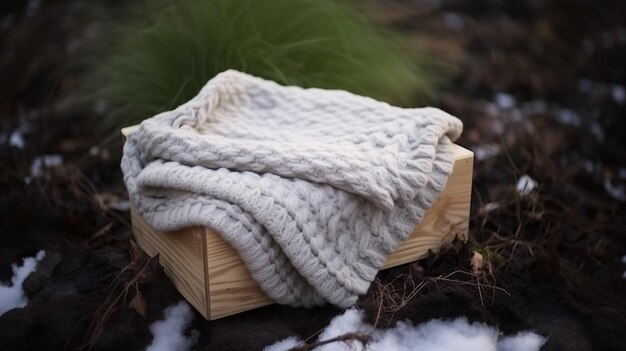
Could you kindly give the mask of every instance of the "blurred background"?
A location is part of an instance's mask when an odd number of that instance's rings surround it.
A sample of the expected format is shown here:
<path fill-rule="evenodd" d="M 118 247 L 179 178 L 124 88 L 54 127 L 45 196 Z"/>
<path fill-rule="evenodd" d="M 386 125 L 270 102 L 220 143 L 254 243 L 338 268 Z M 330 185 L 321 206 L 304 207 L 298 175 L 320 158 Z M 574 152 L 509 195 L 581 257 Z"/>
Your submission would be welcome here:
<path fill-rule="evenodd" d="M 617 349 L 624 344 L 626 319 L 626 3 L 622 1 L 559 0 L 420 0 L 351 1 L 345 0 L 239 0 L 134 1 L 4 0 L 0 7 L 0 282 L 12 281 L 12 264 L 45 249 L 39 270 L 24 281 L 27 306 L 0 316 L 0 349 L 81 348 L 108 349 L 123 342 L 132 350 L 150 343 L 149 323 L 161 317 L 163 309 L 180 298 L 158 267 L 130 246 L 129 206 L 119 166 L 123 141 L 118 130 L 187 101 L 214 75 L 230 67 L 285 84 L 347 90 L 405 107 L 436 106 L 460 118 L 465 126 L 459 144 L 475 152 L 470 241 L 416 264 L 382 272 L 376 285 L 401 288 L 407 281 L 418 282 L 451 270 L 473 271 L 469 260 L 477 251 L 486 261 L 479 277 L 460 276 L 436 289 L 423 289 L 412 299 L 383 317 L 391 321 L 407 318 L 415 322 L 460 314 L 498 326 L 506 333 L 528 327 L 550 336 L 545 349 Z M 208 324 L 196 319 L 193 327 L 200 331 L 199 348 L 249 349 L 295 334 L 307 338 L 339 312 L 331 307 L 309 310 L 272 306 Z M 376 294 L 375 287 L 358 305 L 375 316 L 379 305 L 395 304 Z M 507 290 L 506 294 L 462 283 L 474 279 Z M 131 303 L 140 291 L 143 309 Z"/>

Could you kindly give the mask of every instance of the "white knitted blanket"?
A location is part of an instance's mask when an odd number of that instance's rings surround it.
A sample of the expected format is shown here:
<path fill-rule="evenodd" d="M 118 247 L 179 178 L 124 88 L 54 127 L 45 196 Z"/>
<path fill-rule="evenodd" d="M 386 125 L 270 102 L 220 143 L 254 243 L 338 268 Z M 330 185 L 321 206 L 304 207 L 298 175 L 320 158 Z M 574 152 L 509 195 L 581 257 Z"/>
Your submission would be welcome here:
<path fill-rule="evenodd" d="M 444 187 L 453 165 L 451 144 L 461 133 L 462 123 L 456 118 L 436 108 L 403 109 L 343 91 L 287 87 L 229 69 L 207 82 L 196 97 L 172 111 L 165 112 L 146 120 L 127 138 L 122 163 L 124 178 L 133 204 L 150 225 L 159 230 L 172 230 L 198 225 L 215 229 L 234 247 L 262 289 L 276 302 L 296 306 L 312 306 L 329 302 L 343 308 L 353 304 L 359 295 L 364 294 L 389 255 L 405 240 Z"/>

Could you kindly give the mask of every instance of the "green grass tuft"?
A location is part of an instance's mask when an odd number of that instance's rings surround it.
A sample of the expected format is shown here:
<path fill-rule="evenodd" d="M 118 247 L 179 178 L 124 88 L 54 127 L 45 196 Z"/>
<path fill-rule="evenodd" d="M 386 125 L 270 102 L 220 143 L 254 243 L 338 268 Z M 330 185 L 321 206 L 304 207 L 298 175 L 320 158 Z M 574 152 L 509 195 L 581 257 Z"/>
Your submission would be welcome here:
<path fill-rule="evenodd" d="M 424 102 L 433 97 L 434 79 L 432 59 L 408 54 L 398 37 L 374 25 L 345 1 L 319 0 L 186 0 L 167 5 L 159 0 L 144 2 L 132 10 L 128 20 L 123 24 L 116 24 L 104 57 L 99 59 L 95 76 L 90 78 L 96 87 L 93 96 L 99 101 L 105 101 L 113 108 L 108 115 L 109 126 L 115 128 L 136 123 L 157 113 L 174 108 L 193 97 L 208 80 L 218 73 L 230 68 L 246 72 L 284 84 L 324 88 L 343 89 L 399 105 L 413 105 Z"/>

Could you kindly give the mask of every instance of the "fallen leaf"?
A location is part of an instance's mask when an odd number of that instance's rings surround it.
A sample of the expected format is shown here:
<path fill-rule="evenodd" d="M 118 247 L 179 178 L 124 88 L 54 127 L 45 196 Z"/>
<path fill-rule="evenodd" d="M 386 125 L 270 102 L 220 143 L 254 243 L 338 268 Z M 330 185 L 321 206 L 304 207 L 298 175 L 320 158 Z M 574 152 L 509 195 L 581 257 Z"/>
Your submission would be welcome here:
<path fill-rule="evenodd" d="M 140 316 L 145 317 L 147 308 L 145 300 L 140 290 L 137 290 L 137 292 L 135 296 L 131 301 L 129 305 L 129 307 L 134 309 Z"/>

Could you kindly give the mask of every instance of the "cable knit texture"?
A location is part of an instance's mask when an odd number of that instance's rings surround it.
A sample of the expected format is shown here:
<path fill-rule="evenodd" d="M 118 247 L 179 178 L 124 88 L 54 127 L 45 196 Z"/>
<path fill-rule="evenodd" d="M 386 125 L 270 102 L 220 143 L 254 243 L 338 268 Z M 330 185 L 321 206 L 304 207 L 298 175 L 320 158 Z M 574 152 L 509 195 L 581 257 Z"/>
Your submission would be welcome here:
<path fill-rule="evenodd" d="M 346 308 L 366 291 L 387 257 L 405 240 L 444 187 L 453 165 L 451 142 L 461 134 L 462 123 L 456 118 L 436 108 L 403 109 L 343 91 L 288 87 L 229 69 L 207 82 L 196 97 L 172 111 L 165 112 L 146 120 L 127 138 L 122 163 L 124 178 L 133 204 L 148 223 L 158 230 L 172 230 L 198 225 L 213 228 L 237 251 L 262 289 L 276 302 L 296 306 L 313 306 L 328 302 Z"/>

